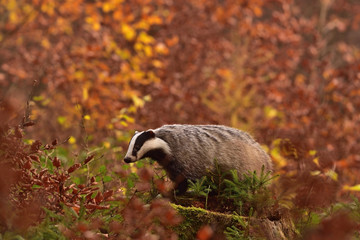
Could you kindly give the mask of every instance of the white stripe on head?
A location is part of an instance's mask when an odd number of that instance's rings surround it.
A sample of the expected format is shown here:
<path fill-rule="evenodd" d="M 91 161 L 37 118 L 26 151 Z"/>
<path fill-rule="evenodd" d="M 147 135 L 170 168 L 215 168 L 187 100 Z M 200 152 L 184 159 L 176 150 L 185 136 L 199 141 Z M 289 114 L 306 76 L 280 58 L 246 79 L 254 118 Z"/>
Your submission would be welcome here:
<path fill-rule="evenodd" d="M 141 159 L 148 151 L 155 149 L 163 149 L 163 150 L 165 153 L 170 155 L 171 154 L 171 150 L 168 144 L 163 140 L 159 138 L 155 137 L 145 142 L 137 154 L 137 159 Z"/>
<path fill-rule="evenodd" d="M 132 138 L 129 144 L 128 150 L 126 154 L 125 158 L 129 158 L 133 160 L 131 161 L 134 162 L 137 160 L 135 156 L 132 155 L 132 153 L 136 140 L 138 137 L 138 136 L 142 134 L 144 132 L 135 132 L 135 134 Z"/>

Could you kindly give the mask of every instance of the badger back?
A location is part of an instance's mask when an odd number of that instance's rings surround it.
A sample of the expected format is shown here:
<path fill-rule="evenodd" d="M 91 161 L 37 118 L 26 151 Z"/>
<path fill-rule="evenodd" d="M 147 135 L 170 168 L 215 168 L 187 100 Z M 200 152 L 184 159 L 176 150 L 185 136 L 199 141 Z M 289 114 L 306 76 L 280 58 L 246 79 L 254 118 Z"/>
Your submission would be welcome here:
<path fill-rule="evenodd" d="M 226 171 L 232 169 L 236 169 L 241 175 L 250 171 L 255 171 L 260 172 L 264 164 L 266 172 L 272 169 L 270 160 L 268 156 L 261 147 L 248 133 L 232 128 L 220 125 L 164 125 L 154 131 L 157 137 L 162 139 L 167 142 L 171 150 L 174 160 L 180 164 L 183 168 L 185 177 L 192 179 L 196 179 L 215 171 L 215 160 L 222 171 Z"/>

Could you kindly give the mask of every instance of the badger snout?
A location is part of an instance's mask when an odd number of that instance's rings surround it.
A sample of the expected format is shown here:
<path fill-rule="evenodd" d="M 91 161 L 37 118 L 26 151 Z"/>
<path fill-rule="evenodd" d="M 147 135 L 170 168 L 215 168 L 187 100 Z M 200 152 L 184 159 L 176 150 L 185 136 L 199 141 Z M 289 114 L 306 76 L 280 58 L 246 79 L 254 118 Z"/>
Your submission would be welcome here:
<path fill-rule="evenodd" d="M 125 157 L 124 160 L 125 163 L 131 163 L 132 161 L 132 159 L 128 157 Z"/>

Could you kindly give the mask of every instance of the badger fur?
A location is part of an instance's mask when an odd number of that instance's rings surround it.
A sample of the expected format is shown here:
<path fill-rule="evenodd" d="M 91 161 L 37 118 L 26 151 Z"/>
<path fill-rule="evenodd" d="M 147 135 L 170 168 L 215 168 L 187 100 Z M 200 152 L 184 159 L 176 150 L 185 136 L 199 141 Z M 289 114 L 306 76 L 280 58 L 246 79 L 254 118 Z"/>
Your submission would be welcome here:
<path fill-rule="evenodd" d="M 147 157 L 151 158 L 159 163 L 165 170 L 168 176 L 176 185 L 176 187 L 180 194 L 186 192 L 187 188 L 187 180 L 195 180 L 207 175 L 211 172 L 215 172 L 215 160 L 221 171 L 227 171 L 232 169 L 236 169 L 240 177 L 245 173 L 256 170 L 257 174 L 260 172 L 263 165 L 266 172 L 272 170 L 272 165 L 269 157 L 257 142 L 247 133 L 237 129 L 220 125 L 184 125 L 176 124 L 174 125 L 165 125 L 154 130 L 149 130 L 135 133 L 130 141 L 128 150 L 124 159 L 126 163 L 134 162 Z"/>

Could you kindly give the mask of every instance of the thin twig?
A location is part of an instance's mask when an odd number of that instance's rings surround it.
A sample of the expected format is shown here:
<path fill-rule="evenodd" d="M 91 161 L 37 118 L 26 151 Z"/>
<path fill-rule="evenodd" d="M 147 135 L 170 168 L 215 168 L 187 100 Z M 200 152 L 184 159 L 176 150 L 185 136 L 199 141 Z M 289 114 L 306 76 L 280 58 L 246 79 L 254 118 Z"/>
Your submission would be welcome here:
<path fill-rule="evenodd" d="M 38 85 L 38 81 L 36 80 L 34 80 L 33 83 L 31 90 L 27 99 L 24 116 L 20 125 L 20 128 L 23 129 L 24 129 L 24 127 L 33 125 L 33 123 L 30 119 L 31 110 L 30 105 L 30 101 L 32 100 L 34 93 L 34 91 L 37 85 Z"/>

